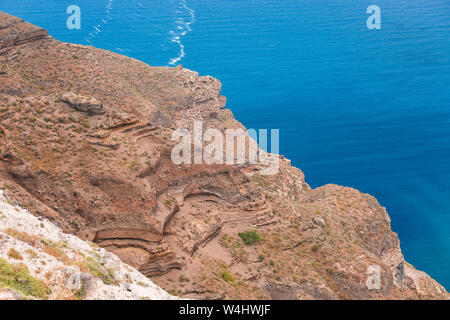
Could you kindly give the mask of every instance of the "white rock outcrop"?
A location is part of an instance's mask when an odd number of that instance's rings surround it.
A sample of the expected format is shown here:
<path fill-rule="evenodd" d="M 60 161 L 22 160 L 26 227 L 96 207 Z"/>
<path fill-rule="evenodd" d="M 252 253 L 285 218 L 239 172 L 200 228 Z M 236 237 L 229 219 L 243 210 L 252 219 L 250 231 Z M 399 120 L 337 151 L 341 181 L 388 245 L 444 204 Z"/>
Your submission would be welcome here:
<path fill-rule="evenodd" d="M 17 206 L 8 199 L 4 192 L 0 189 L 0 258 L 12 266 L 24 265 L 28 269 L 30 276 L 44 284 L 51 290 L 45 299 L 71 299 L 78 298 L 92 300 L 139 300 L 144 299 L 157 300 L 178 299 L 163 290 L 138 271 L 122 262 L 117 256 L 93 244 L 83 241 L 75 236 L 63 233 L 58 227 L 49 221 L 34 216 L 26 210 Z M 0 273 L 0 299 L 10 299 L 35 298 L 26 295 L 2 282 L 2 276 Z"/>

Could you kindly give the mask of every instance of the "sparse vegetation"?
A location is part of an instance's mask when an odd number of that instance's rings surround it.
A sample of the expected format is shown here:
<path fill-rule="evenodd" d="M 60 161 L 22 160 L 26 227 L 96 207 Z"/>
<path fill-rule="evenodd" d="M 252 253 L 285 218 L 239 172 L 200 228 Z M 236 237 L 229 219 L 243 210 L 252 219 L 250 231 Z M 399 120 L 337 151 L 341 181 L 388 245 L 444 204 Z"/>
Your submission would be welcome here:
<path fill-rule="evenodd" d="M 9 264 L 5 259 L 0 258 L 0 285 L 7 288 L 10 288 L 26 296 L 29 296 L 37 298 L 46 298 L 50 293 L 50 289 L 42 282 L 38 280 L 31 276 L 26 266 L 22 265 L 13 265 Z"/>
<path fill-rule="evenodd" d="M 78 300 L 84 300 L 86 296 L 86 289 L 84 285 L 85 284 L 81 284 L 81 286 L 79 290 L 78 290 L 74 293 L 74 297 Z"/>
<path fill-rule="evenodd" d="M 96 277 L 100 278 L 103 282 L 104 284 L 109 285 L 118 285 L 117 281 L 115 280 L 114 273 L 112 269 L 105 268 L 99 264 L 96 260 L 91 257 L 87 257 L 86 260 L 79 264 L 80 267 L 86 269 L 93 275 Z"/>
<path fill-rule="evenodd" d="M 33 246 L 35 245 L 38 239 L 38 237 L 32 236 L 24 232 L 21 232 L 11 228 L 7 228 L 5 231 L 6 234 L 10 235 L 10 236 L 19 240 L 27 243 Z"/>
<path fill-rule="evenodd" d="M 225 270 L 224 269 L 221 273 L 221 278 L 228 283 L 233 286 L 235 286 L 237 285 L 234 279 L 231 274 L 230 274 Z"/>
<path fill-rule="evenodd" d="M 8 257 L 14 259 L 19 260 L 23 260 L 23 257 L 22 256 L 16 249 L 12 248 L 8 251 Z"/>
<path fill-rule="evenodd" d="M 189 278 L 186 277 L 182 275 L 179 277 L 179 282 L 181 283 L 185 282 L 189 282 L 190 281 Z"/>
<path fill-rule="evenodd" d="M 31 249 L 27 249 L 26 251 L 25 249 L 25 253 L 26 253 L 33 257 L 33 258 L 37 258 L 38 257 L 38 253 L 35 251 Z"/>

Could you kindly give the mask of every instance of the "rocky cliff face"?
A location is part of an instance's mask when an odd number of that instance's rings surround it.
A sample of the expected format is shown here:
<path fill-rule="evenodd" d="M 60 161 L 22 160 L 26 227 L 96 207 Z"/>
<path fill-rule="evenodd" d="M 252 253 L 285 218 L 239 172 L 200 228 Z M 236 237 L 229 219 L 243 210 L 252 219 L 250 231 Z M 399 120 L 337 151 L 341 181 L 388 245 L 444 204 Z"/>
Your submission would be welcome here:
<path fill-rule="evenodd" d="M 45 31 L 4 13 L 0 13 L 0 188 L 35 215 L 49 219 L 63 229 L 112 252 L 166 290 L 179 296 L 198 299 L 361 299 L 443 299 L 449 297 L 445 289 L 424 273 L 417 271 L 404 260 L 397 235 L 391 231 L 389 216 L 373 197 L 350 188 L 328 185 L 315 189 L 309 188 L 301 171 L 291 166 L 289 161 L 281 157 L 279 173 L 269 176 L 262 175 L 260 165 L 175 165 L 170 158 L 172 147 L 171 134 L 177 128 L 191 128 L 194 120 L 201 120 L 205 128 L 242 128 L 225 105 L 226 99 L 220 95 L 221 82 L 211 77 L 201 77 L 195 72 L 181 68 L 152 67 L 133 59 L 103 50 L 61 42 L 47 36 Z M 380 286 L 376 288 L 367 285 L 376 270 L 380 276 Z"/>
<path fill-rule="evenodd" d="M 0 299 L 109 299 L 133 300 L 150 299 L 165 300 L 174 298 L 164 291 L 135 269 L 122 262 L 117 256 L 94 244 L 85 242 L 73 235 L 64 234 L 58 227 L 42 217 L 35 217 L 27 211 L 15 205 L 12 200 L 7 198 L 2 190 L 0 190 Z"/>

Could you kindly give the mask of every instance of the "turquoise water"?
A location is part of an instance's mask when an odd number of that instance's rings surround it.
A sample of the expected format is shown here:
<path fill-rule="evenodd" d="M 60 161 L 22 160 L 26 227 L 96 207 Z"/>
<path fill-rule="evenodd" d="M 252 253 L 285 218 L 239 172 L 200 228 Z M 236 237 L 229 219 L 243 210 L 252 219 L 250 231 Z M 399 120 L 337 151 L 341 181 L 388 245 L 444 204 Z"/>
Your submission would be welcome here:
<path fill-rule="evenodd" d="M 374 195 L 389 210 L 394 231 L 398 232 L 406 259 L 418 268 L 427 272 L 449 289 L 450 283 L 450 2 L 446 0 L 385 1 L 315 0 L 158 0 L 48 1 L 44 4 L 36 0 L 18 1 L 0 0 L 0 10 L 14 14 L 49 30 L 54 37 L 65 41 L 94 45 L 142 60 L 152 65 L 168 65 L 172 62 L 220 79 L 230 107 L 240 122 L 250 128 L 280 128 L 280 151 L 306 174 L 307 180 L 313 187 L 328 183 L 351 186 Z M 82 12 L 82 30 L 66 29 L 66 8 L 71 4 L 80 5 Z M 382 30 L 366 29 L 366 8 L 372 4 L 380 5 L 382 13 Z M 184 46 L 184 56 L 179 53 Z"/>

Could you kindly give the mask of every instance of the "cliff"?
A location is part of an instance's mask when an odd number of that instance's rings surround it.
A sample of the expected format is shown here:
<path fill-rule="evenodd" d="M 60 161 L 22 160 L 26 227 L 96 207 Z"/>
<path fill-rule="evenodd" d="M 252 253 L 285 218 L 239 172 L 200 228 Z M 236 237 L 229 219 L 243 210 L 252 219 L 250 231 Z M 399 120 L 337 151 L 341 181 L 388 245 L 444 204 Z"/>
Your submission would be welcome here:
<path fill-rule="evenodd" d="M 226 99 L 220 95 L 221 83 L 217 80 L 183 68 L 152 67 L 136 60 L 104 50 L 61 42 L 49 37 L 45 31 L 4 13 L 0 13 L 0 187 L 13 199 L 37 217 L 48 219 L 64 230 L 113 253 L 167 291 L 182 297 L 200 299 L 444 299 L 449 297 L 444 288 L 424 273 L 416 270 L 404 260 L 397 235 L 391 231 L 388 213 L 373 197 L 350 188 L 332 185 L 311 189 L 305 181 L 303 173 L 281 156 L 279 172 L 274 175 L 262 175 L 262 165 L 191 164 L 176 165 L 171 159 L 172 133 L 179 128 L 192 129 L 193 122 L 201 120 L 205 128 L 244 128 L 225 107 Z M 379 270 L 380 287 L 367 284 Z"/>

